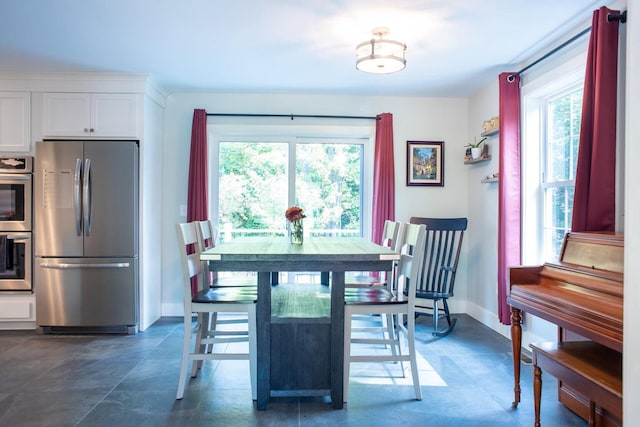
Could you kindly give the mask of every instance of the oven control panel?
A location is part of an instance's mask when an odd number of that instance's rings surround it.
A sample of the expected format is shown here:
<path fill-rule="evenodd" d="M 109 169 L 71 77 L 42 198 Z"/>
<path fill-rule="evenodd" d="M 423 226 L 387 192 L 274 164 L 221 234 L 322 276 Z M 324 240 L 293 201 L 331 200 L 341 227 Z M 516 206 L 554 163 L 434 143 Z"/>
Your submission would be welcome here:
<path fill-rule="evenodd" d="M 33 157 L 13 157 L 11 158 L 0 158 L 0 173 L 32 173 L 33 169 Z"/>

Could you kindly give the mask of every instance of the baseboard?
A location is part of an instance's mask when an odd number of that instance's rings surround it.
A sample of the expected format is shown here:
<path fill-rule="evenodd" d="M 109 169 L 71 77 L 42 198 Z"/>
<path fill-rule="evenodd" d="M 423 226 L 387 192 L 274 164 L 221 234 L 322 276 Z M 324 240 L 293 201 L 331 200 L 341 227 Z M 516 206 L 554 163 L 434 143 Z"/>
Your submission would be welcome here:
<path fill-rule="evenodd" d="M 477 305 L 468 303 L 466 313 L 478 321 L 510 340 L 511 338 L 510 325 L 504 325 L 499 322 L 497 314 L 489 311 Z M 538 343 L 556 340 L 556 336 L 546 337 L 534 334 L 533 332 L 524 327 L 523 326 L 522 335 L 522 348 L 528 351 L 530 343 Z"/>
<path fill-rule="evenodd" d="M 161 312 L 163 317 L 183 317 L 184 313 L 184 307 L 183 303 L 163 303 Z"/>

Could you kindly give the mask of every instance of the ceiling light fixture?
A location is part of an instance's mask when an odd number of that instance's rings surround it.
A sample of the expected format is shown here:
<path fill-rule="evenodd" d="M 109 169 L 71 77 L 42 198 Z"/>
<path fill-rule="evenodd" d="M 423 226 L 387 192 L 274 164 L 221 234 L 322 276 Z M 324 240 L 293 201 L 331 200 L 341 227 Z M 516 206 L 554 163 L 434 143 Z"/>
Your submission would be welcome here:
<path fill-rule="evenodd" d="M 383 39 L 383 37 L 389 34 L 389 29 L 385 27 L 375 27 L 372 32 L 378 39 L 372 38 L 371 40 L 358 44 L 356 48 L 356 53 L 358 58 L 356 64 L 357 69 L 365 72 L 379 74 L 387 74 L 399 71 L 405 68 L 406 62 L 405 54 L 406 50 L 406 44 L 396 41 Z"/>

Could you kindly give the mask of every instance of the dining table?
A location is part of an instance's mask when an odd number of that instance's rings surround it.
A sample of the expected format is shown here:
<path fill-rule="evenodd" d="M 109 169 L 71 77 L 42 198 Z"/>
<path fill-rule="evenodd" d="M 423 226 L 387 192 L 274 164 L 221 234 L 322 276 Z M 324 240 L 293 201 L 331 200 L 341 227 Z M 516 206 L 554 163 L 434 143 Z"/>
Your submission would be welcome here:
<path fill-rule="evenodd" d="M 303 244 L 292 244 L 287 237 L 272 237 L 242 237 L 224 242 L 202 252 L 199 258 L 208 262 L 209 270 L 220 272 L 252 272 L 257 274 L 258 296 L 256 310 L 257 358 L 257 410 L 265 410 L 272 397 L 303 396 L 330 396 L 332 408 L 343 409 L 344 332 L 345 272 L 391 271 L 400 255 L 390 249 L 359 237 L 305 237 Z M 280 283 L 278 278 L 282 272 L 299 272 L 320 273 L 320 284 Z"/>

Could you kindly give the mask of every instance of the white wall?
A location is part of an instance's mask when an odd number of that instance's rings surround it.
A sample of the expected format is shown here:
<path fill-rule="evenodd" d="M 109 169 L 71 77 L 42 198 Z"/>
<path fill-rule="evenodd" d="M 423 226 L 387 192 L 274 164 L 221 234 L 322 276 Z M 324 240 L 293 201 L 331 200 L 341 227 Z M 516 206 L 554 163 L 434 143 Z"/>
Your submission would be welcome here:
<path fill-rule="evenodd" d="M 140 330 L 144 330 L 154 323 L 161 315 L 162 276 L 161 269 L 156 257 L 161 255 L 160 249 L 162 244 L 162 215 L 157 211 L 162 204 L 163 171 L 161 167 L 163 158 L 164 102 L 162 98 L 145 95 L 144 104 L 144 135 L 140 150 L 140 186 L 142 190 L 140 196 L 140 215 L 141 239 L 139 243 L 140 253 L 140 302 L 139 325 Z"/>
<path fill-rule="evenodd" d="M 626 125 L 625 164 L 626 178 L 625 201 L 626 205 L 625 218 L 625 250 L 624 325 L 623 366 L 623 411 L 624 417 L 623 424 L 630 426 L 640 420 L 640 406 L 636 403 L 640 401 L 640 365 L 633 356 L 640 353 L 640 335 L 637 330 L 640 326 L 640 310 L 636 309 L 640 298 L 640 265 L 637 261 L 637 255 L 640 251 L 640 194 L 632 183 L 640 182 L 640 168 L 631 167 L 633 160 L 640 157 L 640 120 L 636 119 L 640 116 L 640 82 L 637 77 L 640 73 L 640 25 L 634 19 L 634 13 L 640 14 L 640 0 L 628 0 L 628 15 L 631 19 L 627 21 L 627 56 L 626 70 L 627 80 L 626 103 Z"/>
<path fill-rule="evenodd" d="M 466 180 L 469 204 L 469 227 L 472 232 L 468 233 L 468 272 L 473 281 L 468 287 L 467 308 L 468 314 L 496 330 L 506 334 L 508 330 L 499 323 L 497 313 L 497 257 L 498 235 L 498 183 L 480 183 L 483 178 L 499 171 L 499 152 L 498 135 L 485 141 L 489 146 L 491 161 L 469 165 Z M 479 138 L 483 122 L 499 114 L 498 95 L 498 76 L 495 81 L 474 95 L 469 101 L 469 117 L 468 128 L 471 141 L 475 137 Z"/>
<path fill-rule="evenodd" d="M 174 227 L 174 223 L 187 220 L 180 212 L 180 206 L 186 204 L 189 150 L 193 109 L 204 108 L 209 112 L 244 113 L 343 115 L 372 116 L 385 112 L 392 112 L 394 120 L 394 135 L 396 174 L 396 219 L 406 221 L 412 216 L 468 216 L 467 181 L 468 166 L 463 165 L 464 144 L 469 140 L 466 129 L 468 104 L 466 99 L 450 98 L 431 98 L 361 97 L 314 95 L 251 94 L 195 94 L 186 93 L 170 95 L 165 112 L 165 155 L 163 167 L 166 176 L 163 191 L 163 239 L 162 243 L 163 315 L 180 315 L 182 311 L 180 282 L 181 278 Z M 445 141 L 444 187 L 406 187 L 406 140 L 431 141 Z M 465 312 L 467 274 L 466 263 L 468 258 L 464 247 L 458 276 L 456 297 L 452 303 L 452 311 Z M 215 117 L 209 121 L 215 123 Z"/>

